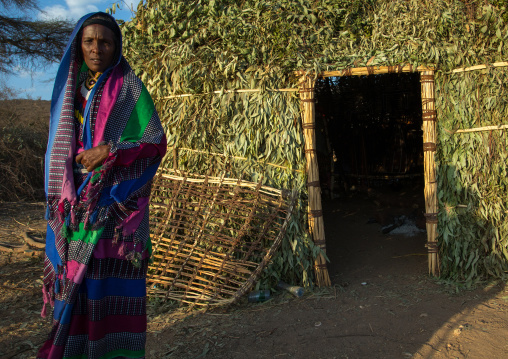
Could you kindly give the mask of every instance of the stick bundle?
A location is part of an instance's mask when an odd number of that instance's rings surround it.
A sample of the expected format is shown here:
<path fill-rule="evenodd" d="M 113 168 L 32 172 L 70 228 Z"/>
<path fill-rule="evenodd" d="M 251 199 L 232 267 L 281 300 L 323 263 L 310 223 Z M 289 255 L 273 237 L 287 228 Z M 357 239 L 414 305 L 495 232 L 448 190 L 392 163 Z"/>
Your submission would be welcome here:
<path fill-rule="evenodd" d="M 439 276 L 439 260 L 436 237 L 437 231 L 437 214 L 438 210 L 437 195 L 437 186 L 435 156 L 436 146 L 436 119 L 434 85 L 434 71 L 422 71 L 421 76 L 422 102 L 423 124 L 424 158 L 425 196 L 427 224 L 426 222 L 429 273 L 435 276 Z"/>
<path fill-rule="evenodd" d="M 323 251 L 315 260 L 314 266 L 315 268 L 316 282 L 318 286 L 332 286 L 327 268 L 325 255 L 326 251 L 324 224 L 322 213 L 321 194 L 321 188 L 319 182 L 319 173 L 316 150 L 315 131 L 315 114 L 314 91 L 314 79 L 304 76 L 301 81 L 300 88 L 300 95 L 302 102 L 302 117 L 305 146 L 306 160 L 306 167 L 308 179 L 309 203 L 308 219 L 309 223 L 309 229 L 315 244 L 319 246 Z"/>

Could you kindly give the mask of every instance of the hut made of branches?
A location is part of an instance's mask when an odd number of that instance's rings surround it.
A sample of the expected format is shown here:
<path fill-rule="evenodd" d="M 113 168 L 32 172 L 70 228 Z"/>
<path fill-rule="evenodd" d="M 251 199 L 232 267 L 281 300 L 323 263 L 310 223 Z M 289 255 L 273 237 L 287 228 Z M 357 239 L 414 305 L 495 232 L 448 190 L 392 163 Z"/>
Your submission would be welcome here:
<path fill-rule="evenodd" d="M 470 284 L 488 277 L 504 278 L 508 270 L 507 171 L 508 66 L 508 12 L 504 1 L 484 0 L 423 0 L 325 0 L 321 1 L 301 0 L 209 0 L 146 0 L 138 6 L 136 16 L 122 27 L 125 39 L 125 54 L 152 94 L 166 130 L 170 150 L 163 167 L 196 174 L 241 178 L 276 188 L 296 190 L 299 194 L 297 204 L 279 251 L 264 272 L 263 281 L 282 279 L 294 283 L 327 285 L 325 225 L 322 221 L 320 185 L 315 150 L 315 83 L 319 78 L 409 72 L 419 74 L 421 86 L 426 213 L 430 272 L 452 281 Z"/>

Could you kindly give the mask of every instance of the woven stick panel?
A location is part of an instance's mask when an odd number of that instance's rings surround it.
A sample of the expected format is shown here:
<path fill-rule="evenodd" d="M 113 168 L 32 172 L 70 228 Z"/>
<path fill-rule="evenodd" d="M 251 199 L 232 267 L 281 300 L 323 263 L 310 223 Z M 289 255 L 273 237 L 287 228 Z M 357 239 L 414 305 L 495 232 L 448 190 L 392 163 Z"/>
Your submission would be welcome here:
<path fill-rule="evenodd" d="M 168 169 L 161 169 L 154 180 L 150 205 L 151 237 L 153 249 L 153 263 L 149 266 L 148 283 L 148 295 L 156 297 L 180 301 L 184 303 L 199 305 L 220 305 L 233 303 L 250 289 L 281 243 L 292 211 L 295 194 L 289 196 L 287 191 L 282 191 L 255 183 L 233 179 L 194 175 L 178 174 Z"/>

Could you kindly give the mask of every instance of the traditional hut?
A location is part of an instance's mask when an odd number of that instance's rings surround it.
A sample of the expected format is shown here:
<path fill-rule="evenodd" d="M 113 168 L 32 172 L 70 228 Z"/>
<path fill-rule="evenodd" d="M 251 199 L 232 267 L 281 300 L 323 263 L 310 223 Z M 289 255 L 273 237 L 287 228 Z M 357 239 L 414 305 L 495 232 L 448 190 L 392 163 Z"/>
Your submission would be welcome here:
<path fill-rule="evenodd" d="M 487 277 L 505 278 L 508 270 L 507 172 L 508 64 L 508 10 L 503 0 L 367 0 L 243 0 L 147 0 L 139 4 L 135 18 L 123 25 L 125 53 L 153 96 L 167 132 L 170 150 L 161 172 L 177 181 L 192 175 L 239 179 L 272 188 L 296 190 L 296 206 L 287 222 L 280 248 L 267 263 L 263 277 L 264 282 L 280 279 L 306 285 L 329 285 L 324 230 L 321 207 L 321 185 L 316 144 L 316 105 L 317 89 L 329 80 L 329 85 L 355 76 L 370 77 L 385 74 L 412 74 L 419 82 L 420 123 L 417 127 L 423 161 L 425 207 L 429 272 L 433 275 L 468 284 Z"/>

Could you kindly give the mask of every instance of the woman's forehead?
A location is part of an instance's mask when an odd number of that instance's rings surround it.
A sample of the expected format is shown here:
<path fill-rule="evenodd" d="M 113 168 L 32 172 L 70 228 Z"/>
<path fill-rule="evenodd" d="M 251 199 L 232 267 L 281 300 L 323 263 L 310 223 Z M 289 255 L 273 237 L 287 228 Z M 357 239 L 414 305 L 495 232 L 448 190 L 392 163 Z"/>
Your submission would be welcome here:
<path fill-rule="evenodd" d="M 112 30 L 105 26 L 98 24 L 92 24 L 83 28 L 83 37 L 93 37 L 108 38 L 115 39 L 115 36 Z"/>

